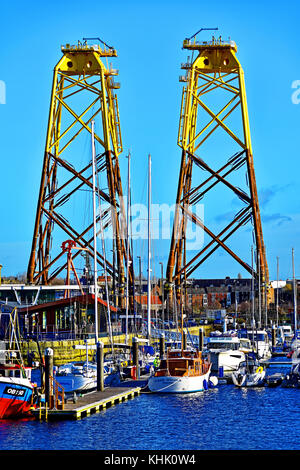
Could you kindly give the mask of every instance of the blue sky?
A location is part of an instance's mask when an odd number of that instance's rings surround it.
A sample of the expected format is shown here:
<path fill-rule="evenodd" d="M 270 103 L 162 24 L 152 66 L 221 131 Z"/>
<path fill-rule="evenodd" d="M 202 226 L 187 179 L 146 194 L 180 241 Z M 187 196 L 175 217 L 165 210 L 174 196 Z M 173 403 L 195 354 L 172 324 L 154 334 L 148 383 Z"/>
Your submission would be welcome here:
<path fill-rule="evenodd" d="M 292 276 L 291 249 L 295 249 L 296 275 L 300 277 L 300 248 L 298 243 L 300 227 L 300 201 L 298 193 L 300 105 L 292 103 L 292 83 L 300 78 L 298 25 L 300 9 L 299 2 L 258 1 L 246 2 L 159 1 L 143 2 L 117 0 L 110 2 L 95 1 L 89 6 L 81 1 L 23 2 L 17 0 L 11 4 L 1 4 L 0 80 L 6 84 L 6 104 L 0 104 L 1 209 L 0 236 L 0 262 L 3 266 L 3 276 L 26 271 L 33 230 L 45 141 L 53 68 L 61 56 L 60 46 L 65 43 L 75 43 L 85 37 L 99 37 L 117 49 L 118 56 L 112 63 L 118 69 L 121 86 L 118 94 L 124 150 L 121 164 L 124 187 L 127 176 L 125 155 L 129 148 L 132 156 L 132 182 L 133 202 L 146 202 L 147 155 L 152 154 L 152 178 L 153 202 L 171 204 L 175 202 L 181 152 L 177 144 L 178 121 L 182 87 L 177 78 L 183 73 L 179 66 L 186 61 L 187 53 L 182 48 L 183 39 L 190 36 L 202 27 L 218 27 L 223 38 L 231 37 L 238 45 L 238 58 L 244 68 L 257 184 L 260 200 L 264 236 L 271 279 L 276 277 L 276 256 L 280 261 L 280 278 Z M 246 276 L 238 264 L 219 250 L 215 260 L 203 266 L 198 275 L 205 278 L 229 276 L 236 277 L 239 272 Z M 169 242 L 153 244 L 153 255 L 157 261 L 167 262 Z M 238 249 L 250 261 L 250 246 L 241 235 Z M 146 256 L 146 243 L 136 245 L 136 255 Z M 201 33 L 203 39 L 210 39 L 209 33 Z M 208 221 L 211 213 L 204 215 Z M 156 266 L 156 276 L 161 274 Z M 231 206 L 223 212 L 231 212 Z"/>

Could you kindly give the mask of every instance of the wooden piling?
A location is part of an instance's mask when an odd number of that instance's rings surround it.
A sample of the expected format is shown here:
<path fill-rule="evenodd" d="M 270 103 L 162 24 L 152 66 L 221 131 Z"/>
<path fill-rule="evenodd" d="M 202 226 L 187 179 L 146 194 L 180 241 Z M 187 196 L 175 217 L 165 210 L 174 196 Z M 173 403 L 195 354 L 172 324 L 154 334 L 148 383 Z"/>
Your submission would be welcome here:
<path fill-rule="evenodd" d="M 273 325 L 272 328 L 272 347 L 275 348 L 276 344 L 276 325 Z"/>
<path fill-rule="evenodd" d="M 53 399 L 53 350 L 50 348 L 46 348 L 45 353 L 45 398 L 46 404 L 50 407 L 51 407 Z"/>
<path fill-rule="evenodd" d="M 139 340 L 136 336 L 135 338 L 134 336 L 132 344 L 133 356 L 133 363 L 136 369 L 136 379 L 139 379 L 140 375 L 139 370 Z"/>
<path fill-rule="evenodd" d="M 186 331 L 183 331 L 182 334 L 182 346 L 183 350 L 186 350 L 187 348 L 187 335 Z"/>
<path fill-rule="evenodd" d="M 97 342 L 96 356 L 97 368 L 97 391 L 103 391 L 104 389 L 104 344 L 101 342 Z"/>
<path fill-rule="evenodd" d="M 204 340 L 203 329 L 201 328 L 199 328 L 199 351 L 203 351 Z"/>

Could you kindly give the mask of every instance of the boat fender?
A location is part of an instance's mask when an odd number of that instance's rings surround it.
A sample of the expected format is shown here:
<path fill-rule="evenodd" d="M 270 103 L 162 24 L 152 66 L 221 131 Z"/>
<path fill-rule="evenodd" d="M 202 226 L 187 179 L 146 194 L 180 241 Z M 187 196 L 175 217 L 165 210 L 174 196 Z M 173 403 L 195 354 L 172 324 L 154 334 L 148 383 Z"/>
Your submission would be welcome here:
<path fill-rule="evenodd" d="M 206 380 L 204 378 L 203 384 L 204 390 L 208 390 L 208 384 Z"/>
<path fill-rule="evenodd" d="M 263 372 L 263 368 L 260 366 L 256 369 L 256 373 L 262 373 Z"/>
<path fill-rule="evenodd" d="M 209 386 L 212 388 L 217 386 L 218 382 L 218 378 L 214 376 L 212 376 L 211 378 L 210 376 L 209 382 Z"/>

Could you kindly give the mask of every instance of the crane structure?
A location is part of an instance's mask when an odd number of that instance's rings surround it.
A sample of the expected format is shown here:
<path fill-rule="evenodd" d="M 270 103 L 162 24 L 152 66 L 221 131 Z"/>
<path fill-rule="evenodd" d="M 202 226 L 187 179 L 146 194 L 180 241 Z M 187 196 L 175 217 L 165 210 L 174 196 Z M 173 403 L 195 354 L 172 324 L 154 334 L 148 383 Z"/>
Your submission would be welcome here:
<path fill-rule="evenodd" d="M 116 50 L 99 40 L 99 44 L 90 44 L 85 40 L 75 45 L 67 44 L 61 47 L 62 55 L 54 70 L 47 133 L 32 244 L 27 273 L 27 281 L 32 284 L 49 284 L 68 266 L 63 260 L 64 251 L 58 250 L 61 243 L 67 235 L 80 248 L 85 250 L 90 256 L 94 256 L 93 241 L 93 219 L 88 221 L 78 201 L 82 200 L 84 193 L 91 200 L 93 168 L 91 158 L 84 162 L 82 148 L 87 147 L 90 156 L 91 122 L 95 122 L 94 140 L 100 151 L 96 156 L 96 169 L 97 177 L 102 179 L 97 189 L 98 195 L 106 206 L 97 217 L 97 224 L 102 217 L 102 229 L 112 231 L 113 263 L 105 259 L 101 253 L 97 251 L 97 262 L 109 275 L 118 280 L 119 298 L 124 302 L 125 270 L 127 251 L 125 207 L 119 163 L 119 156 L 123 150 L 117 97 L 116 91 L 121 85 L 113 80 L 119 72 L 106 64 L 109 59 L 117 56 Z M 128 274 L 132 282 L 133 275 L 131 270 Z M 80 254 L 80 250 L 73 256 L 74 260 Z"/>
<path fill-rule="evenodd" d="M 83 250 L 83 248 L 78 248 L 74 240 L 67 240 L 62 243 L 62 244 L 61 248 L 63 252 L 67 254 L 67 268 L 66 285 L 70 285 L 70 274 L 71 270 L 72 270 L 76 280 L 77 284 L 78 285 L 80 289 L 82 294 L 84 294 L 77 272 L 72 259 L 72 249 L 76 249 Z M 69 291 L 66 290 L 64 294 L 64 298 L 69 298 L 70 294 Z"/>
<path fill-rule="evenodd" d="M 181 66 L 186 71 L 186 75 L 180 77 L 180 81 L 187 82 L 183 89 L 177 145 L 182 149 L 181 161 L 172 234 L 166 275 L 169 291 L 176 286 L 176 293 L 180 292 L 188 277 L 221 247 L 256 279 L 260 273 L 262 285 L 266 286 L 269 278 L 262 228 L 254 167 L 245 87 L 244 72 L 236 56 L 237 47 L 234 41 L 211 37 L 212 41 L 200 42 L 194 37 L 183 41 L 183 49 L 191 50 L 191 60 Z M 204 202 L 217 185 L 223 193 L 226 187 L 232 198 L 238 197 L 243 207 L 238 213 L 232 215 L 228 224 L 228 217 L 222 229 L 217 231 L 208 228 L 207 224 L 196 214 L 193 208 L 199 201 Z M 228 246 L 228 239 L 251 220 L 253 227 L 253 234 L 257 257 L 255 266 L 246 262 L 236 250 Z M 187 259 L 188 251 L 186 247 L 186 231 L 188 223 L 195 224 L 209 240 Z M 233 173 L 240 168 L 246 168 L 246 177 L 247 191 L 243 190 L 230 180 Z M 221 210 L 223 214 L 231 213 L 220 195 L 218 203 L 214 204 L 213 211 Z M 198 179 L 199 173 L 198 169 L 202 170 L 202 177 Z M 217 139 L 212 139 L 217 133 Z"/>

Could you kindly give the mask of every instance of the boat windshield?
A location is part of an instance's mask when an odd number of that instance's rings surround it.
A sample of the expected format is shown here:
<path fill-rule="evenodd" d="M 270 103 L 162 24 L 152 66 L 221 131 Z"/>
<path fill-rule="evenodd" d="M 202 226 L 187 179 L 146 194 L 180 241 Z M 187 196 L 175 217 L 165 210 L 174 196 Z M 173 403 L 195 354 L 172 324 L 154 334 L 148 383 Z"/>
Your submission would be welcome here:
<path fill-rule="evenodd" d="M 259 363 L 253 360 L 247 360 L 249 361 L 245 361 L 241 362 L 239 368 L 241 369 L 245 368 L 251 372 L 255 371 L 259 365 Z"/>
<path fill-rule="evenodd" d="M 248 333 L 248 337 L 252 340 L 253 338 L 255 342 L 260 341 L 258 342 L 263 342 L 267 341 L 267 338 L 265 334 L 263 333 Z"/>
<path fill-rule="evenodd" d="M 251 348 L 251 343 L 250 345 L 249 340 L 245 339 L 243 340 L 242 338 L 240 341 L 240 347 L 247 348 Z"/>
<path fill-rule="evenodd" d="M 230 350 L 238 350 L 239 348 L 239 343 L 227 342 L 223 342 L 219 341 L 221 342 L 211 342 L 207 344 L 208 349 L 211 350 L 215 349 Z"/>

